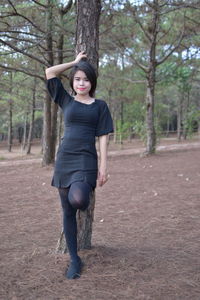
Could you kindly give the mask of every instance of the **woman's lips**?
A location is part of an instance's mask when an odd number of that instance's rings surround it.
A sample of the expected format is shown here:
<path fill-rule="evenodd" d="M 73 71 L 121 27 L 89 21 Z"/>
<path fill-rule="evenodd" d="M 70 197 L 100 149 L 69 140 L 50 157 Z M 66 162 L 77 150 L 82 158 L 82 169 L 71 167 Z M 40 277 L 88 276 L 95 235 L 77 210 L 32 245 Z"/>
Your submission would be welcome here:
<path fill-rule="evenodd" d="M 84 88 L 77 88 L 82 91 L 86 89 Z"/>

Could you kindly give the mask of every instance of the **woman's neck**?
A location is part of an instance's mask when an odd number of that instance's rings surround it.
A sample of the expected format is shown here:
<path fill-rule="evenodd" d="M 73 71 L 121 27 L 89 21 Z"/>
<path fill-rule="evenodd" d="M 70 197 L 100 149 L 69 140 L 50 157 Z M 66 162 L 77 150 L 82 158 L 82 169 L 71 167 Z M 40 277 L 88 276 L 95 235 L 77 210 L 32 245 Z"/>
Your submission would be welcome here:
<path fill-rule="evenodd" d="M 73 98 L 75 98 L 75 100 L 85 103 L 90 103 L 94 102 L 94 98 L 90 97 L 89 93 L 88 95 L 77 95 Z"/>

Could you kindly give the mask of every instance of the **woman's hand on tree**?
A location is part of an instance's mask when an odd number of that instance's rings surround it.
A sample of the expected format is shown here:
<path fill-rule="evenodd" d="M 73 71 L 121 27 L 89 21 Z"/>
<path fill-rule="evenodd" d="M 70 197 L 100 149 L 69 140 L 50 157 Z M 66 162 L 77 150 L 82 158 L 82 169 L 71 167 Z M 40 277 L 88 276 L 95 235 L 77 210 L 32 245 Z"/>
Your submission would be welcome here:
<path fill-rule="evenodd" d="M 85 52 L 86 51 L 81 51 L 76 57 L 75 61 L 74 62 L 76 65 L 81 59 L 86 58 L 87 58 L 87 56 Z"/>

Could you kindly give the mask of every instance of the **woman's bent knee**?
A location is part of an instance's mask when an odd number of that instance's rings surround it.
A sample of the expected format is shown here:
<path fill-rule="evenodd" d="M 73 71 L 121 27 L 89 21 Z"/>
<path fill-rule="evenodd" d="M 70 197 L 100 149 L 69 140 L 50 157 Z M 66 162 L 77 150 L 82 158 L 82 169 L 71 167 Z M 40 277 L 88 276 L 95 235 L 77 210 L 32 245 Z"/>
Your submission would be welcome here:
<path fill-rule="evenodd" d="M 90 193 L 92 192 L 92 188 L 88 183 L 84 182 L 75 182 L 70 186 L 68 198 L 70 203 L 74 208 L 84 210 L 89 206 L 90 198 Z"/>

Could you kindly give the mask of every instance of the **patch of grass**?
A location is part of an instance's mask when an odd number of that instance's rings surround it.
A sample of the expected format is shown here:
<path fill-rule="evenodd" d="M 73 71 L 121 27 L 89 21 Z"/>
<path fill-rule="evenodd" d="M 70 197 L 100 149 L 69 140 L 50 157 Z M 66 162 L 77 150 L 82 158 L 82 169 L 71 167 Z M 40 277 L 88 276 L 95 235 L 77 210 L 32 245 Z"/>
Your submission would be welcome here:
<path fill-rule="evenodd" d="M 2 156 L 0 156 L 0 161 L 3 160 L 7 159 L 6 158 Z"/>

